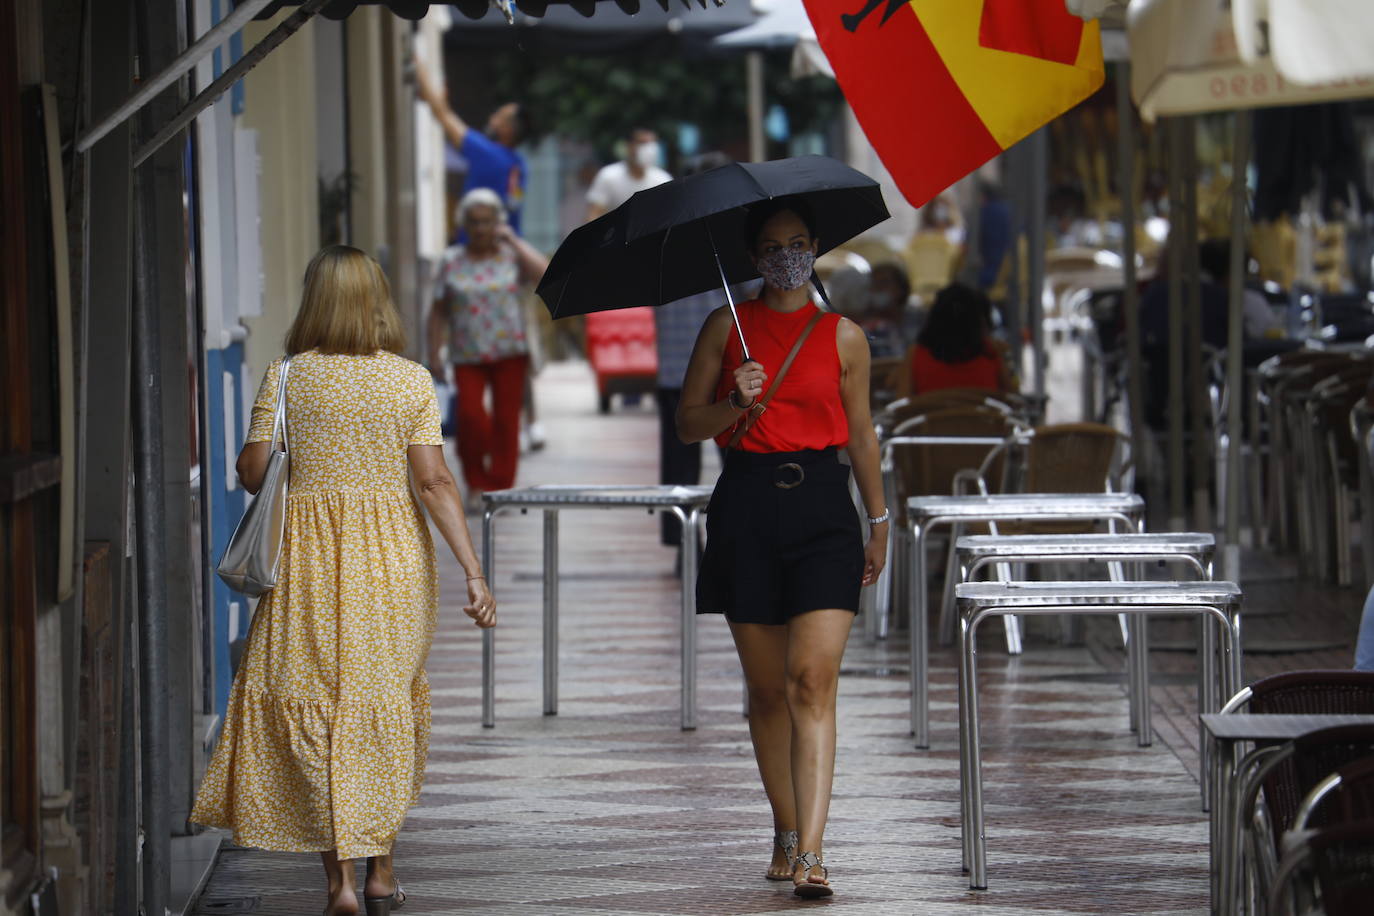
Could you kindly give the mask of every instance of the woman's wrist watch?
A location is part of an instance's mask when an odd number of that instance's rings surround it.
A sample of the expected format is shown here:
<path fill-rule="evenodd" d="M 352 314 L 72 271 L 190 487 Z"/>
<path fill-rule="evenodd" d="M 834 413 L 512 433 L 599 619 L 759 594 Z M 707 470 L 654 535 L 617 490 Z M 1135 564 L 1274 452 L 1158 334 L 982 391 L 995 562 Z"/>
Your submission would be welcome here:
<path fill-rule="evenodd" d="M 748 410 L 754 405 L 752 400 L 748 405 L 740 402 L 738 389 L 732 387 L 727 394 L 727 399 L 732 408 L 739 410 Z"/>
<path fill-rule="evenodd" d="M 885 509 L 879 516 L 868 516 L 867 520 L 870 525 L 873 526 L 889 521 L 890 517 L 890 509 Z"/>

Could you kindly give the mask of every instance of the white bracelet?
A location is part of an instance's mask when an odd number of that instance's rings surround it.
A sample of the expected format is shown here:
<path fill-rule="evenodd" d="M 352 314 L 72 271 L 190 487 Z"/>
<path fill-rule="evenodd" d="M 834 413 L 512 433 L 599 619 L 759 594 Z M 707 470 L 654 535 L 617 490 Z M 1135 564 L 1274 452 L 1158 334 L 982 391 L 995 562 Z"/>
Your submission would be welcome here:
<path fill-rule="evenodd" d="M 890 517 L 890 510 L 886 508 L 881 515 L 874 517 L 873 516 L 867 517 L 868 523 L 871 525 L 877 525 L 888 521 Z"/>

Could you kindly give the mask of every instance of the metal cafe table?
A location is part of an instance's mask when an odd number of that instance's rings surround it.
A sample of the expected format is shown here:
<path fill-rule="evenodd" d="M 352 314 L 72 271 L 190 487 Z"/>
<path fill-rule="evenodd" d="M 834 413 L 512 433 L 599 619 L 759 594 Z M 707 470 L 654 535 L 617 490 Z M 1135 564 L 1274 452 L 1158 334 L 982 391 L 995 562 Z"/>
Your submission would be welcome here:
<path fill-rule="evenodd" d="M 1176 615 L 1186 613 L 1209 616 L 1219 623 L 1223 661 L 1220 670 L 1223 690 L 1230 696 L 1237 688 L 1240 675 L 1240 589 L 1233 582 L 1072 582 L 963 583 L 955 587 L 960 619 L 960 720 L 961 796 L 964 863 L 972 890 L 987 888 L 987 873 L 976 656 L 976 630 L 986 617 L 1010 614 L 1036 615 L 1089 614 Z"/>
<path fill-rule="evenodd" d="M 955 496 L 916 496 L 908 499 L 907 510 L 913 551 L 910 624 L 911 730 L 917 748 L 929 748 L 929 691 L 928 676 L 929 644 L 926 569 L 927 537 L 938 526 L 993 522 L 1084 521 L 1118 521 L 1131 531 L 1140 531 L 1143 525 L 1144 501 L 1136 494 L 1098 492 L 1079 494 L 1050 493 L 1032 494 L 1025 493 Z"/>
<path fill-rule="evenodd" d="M 560 511 L 575 509 L 623 509 L 672 512 L 683 524 L 683 532 L 697 532 L 712 492 L 711 487 L 693 486 L 544 485 L 483 493 L 482 565 L 494 592 L 495 518 L 507 510 L 540 510 L 543 514 L 543 713 L 550 716 L 558 713 L 559 584 L 558 541 Z M 693 538 L 685 536 L 681 539 L 681 728 L 687 730 L 696 728 L 696 620 L 695 587 L 698 557 Z M 482 689 L 482 723 L 485 728 L 495 726 L 495 631 L 483 630 Z"/>
<path fill-rule="evenodd" d="M 1167 533 L 980 535 L 958 537 L 956 545 L 960 583 L 973 581 L 976 574 L 987 565 L 1042 563 L 1047 564 L 1101 562 L 1111 564 L 1112 579 L 1119 579 L 1120 564 L 1150 562 L 1181 564 L 1190 567 L 1199 580 L 1212 580 L 1216 538 L 1210 533 L 1172 532 Z M 1142 748 L 1152 743 L 1149 691 L 1148 641 L 1138 637 L 1132 646 L 1128 637 L 1131 722 Z M 1218 708 L 1215 663 L 1215 632 L 1210 619 L 1204 617 L 1200 653 L 1198 700 L 1200 713 Z M 1019 645 L 1019 626 L 1008 626 L 1009 639 L 1014 634 Z M 1207 802 L 1207 785 L 1203 780 L 1204 808 Z M 1003 619 L 1011 621 L 1018 619 L 1009 615 Z"/>
<path fill-rule="evenodd" d="M 1241 751 L 1246 743 L 1255 742 L 1271 747 L 1276 743 L 1293 741 L 1317 730 L 1348 725 L 1374 725 L 1374 715 L 1354 714 L 1268 714 L 1223 712 L 1200 715 L 1201 725 L 1209 740 L 1214 743 L 1211 771 L 1203 776 L 1212 780 L 1214 801 L 1211 814 L 1211 835 L 1213 898 L 1212 909 L 1214 913 L 1233 912 L 1240 875 L 1240 848 L 1244 835 L 1237 808 L 1238 804 L 1239 780 L 1255 760 L 1256 754 L 1242 756 Z"/>

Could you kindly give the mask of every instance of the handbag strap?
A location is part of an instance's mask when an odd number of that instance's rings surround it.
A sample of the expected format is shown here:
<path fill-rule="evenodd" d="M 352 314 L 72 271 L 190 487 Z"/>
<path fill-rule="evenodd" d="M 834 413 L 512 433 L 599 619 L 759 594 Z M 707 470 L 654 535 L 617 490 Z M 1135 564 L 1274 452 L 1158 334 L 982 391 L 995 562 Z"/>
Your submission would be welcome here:
<path fill-rule="evenodd" d="M 271 447 L 275 448 L 280 433 L 283 452 L 289 452 L 288 439 L 288 430 L 286 408 L 286 388 L 289 369 L 292 357 L 288 355 L 283 360 L 280 366 L 278 386 L 274 409 L 274 421 L 271 441 Z"/>
<path fill-rule="evenodd" d="M 800 351 L 805 341 L 824 314 L 818 309 L 802 330 L 793 344 L 767 391 L 751 405 L 728 442 L 727 448 L 735 448 L 763 413 Z"/>

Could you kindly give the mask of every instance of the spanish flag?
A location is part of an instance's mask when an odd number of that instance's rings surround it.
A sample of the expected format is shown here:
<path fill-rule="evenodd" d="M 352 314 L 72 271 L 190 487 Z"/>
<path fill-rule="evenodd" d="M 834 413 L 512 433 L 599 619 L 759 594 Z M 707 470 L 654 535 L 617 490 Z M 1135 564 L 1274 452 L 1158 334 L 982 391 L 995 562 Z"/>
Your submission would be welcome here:
<path fill-rule="evenodd" d="M 808 14 L 843 92 L 867 136 L 908 200 L 920 207 L 945 188 L 1095 92 L 1105 80 L 1099 26 L 1068 13 L 1063 0 L 804 0 Z"/>

